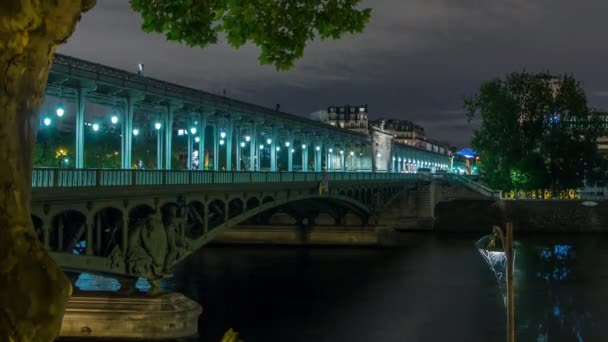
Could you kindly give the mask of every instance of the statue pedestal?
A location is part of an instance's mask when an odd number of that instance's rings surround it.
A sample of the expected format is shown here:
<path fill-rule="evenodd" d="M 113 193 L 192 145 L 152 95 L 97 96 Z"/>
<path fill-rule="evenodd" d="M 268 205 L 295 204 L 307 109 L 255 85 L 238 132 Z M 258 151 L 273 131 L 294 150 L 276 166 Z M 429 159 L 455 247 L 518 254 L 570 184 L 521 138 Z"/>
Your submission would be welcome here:
<path fill-rule="evenodd" d="M 143 295 L 133 296 L 124 296 L 108 293 L 78 293 L 71 297 L 66 310 L 60 334 L 61 337 L 129 338 L 152 339 L 162 339 L 188 337 L 198 334 L 198 319 L 202 311 L 202 306 L 179 293 L 169 293 L 153 297 L 147 297 Z"/>

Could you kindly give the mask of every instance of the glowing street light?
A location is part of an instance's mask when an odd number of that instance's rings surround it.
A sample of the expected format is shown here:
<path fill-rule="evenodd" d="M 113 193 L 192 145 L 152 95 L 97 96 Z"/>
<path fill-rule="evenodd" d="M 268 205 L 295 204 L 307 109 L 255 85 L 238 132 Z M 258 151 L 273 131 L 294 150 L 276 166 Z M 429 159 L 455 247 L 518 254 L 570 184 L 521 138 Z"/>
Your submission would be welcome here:
<path fill-rule="evenodd" d="M 47 117 L 43 120 L 45 126 L 49 126 L 51 123 L 51 119 Z"/>
<path fill-rule="evenodd" d="M 290 146 L 290 142 L 285 142 L 285 146 L 288 147 Z"/>
<path fill-rule="evenodd" d="M 333 148 L 329 148 L 328 152 L 331 153 L 333 152 Z"/>
<path fill-rule="evenodd" d="M 294 153 L 295 151 L 296 150 L 292 148 L 291 151 L 291 153 Z"/>
<path fill-rule="evenodd" d="M 95 124 L 92 125 L 93 132 L 94 130 L 95 132 L 99 130 L 99 125 L 95 123 Z"/>
<path fill-rule="evenodd" d="M 56 110 L 56 114 L 58 117 L 62 117 L 64 115 L 65 111 L 62 105 L 59 105 Z"/>
<path fill-rule="evenodd" d="M 259 147 L 260 150 L 263 150 L 264 149 L 264 145 L 262 144 L 260 144 Z"/>
<path fill-rule="evenodd" d="M 220 145 L 224 145 L 225 141 L 222 139 L 220 139 L 219 143 Z"/>
<path fill-rule="evenodd" d="M 115 115 L 114 114 L 111 118 L 111 122 L 112 124 L 116 124 L 118 121 L 118 117 Z"/>
<path fill-rule="evenodd" d="M 190 130 L 190 131 L 192 134 L 196 134 L 197 130 L 195 127 L 192 127 Z"/>
<path fill-rule="evenodd" d="M 353 151 L 351 151 L 350 154 L 352 156 L 354 156 L 355 152 Z"/>
<path fill-rule="evenodd" d="M 156 130 L 160 130 L 162 126 L 160 122 L 156 122 L 155 124 L 155 128 Z M 178 134 L 179 136 L 179 132 L 178 130 Z M 183 130 L 182 133 L 183 135 Z"/>
<path fill-rule="evenodd" d="M 246 142 L 241 142 L 240 144 L 241 148 L 244 148 L 246 144 L 244 143 Z"/>
<path fill-rule="evenodd" d="M 315 148 L 317 152 L 318 151 L 320 150 L 320 146 L 316 146 Z"/>
<path fill-rule="evenodd" d="M 276 148 L 277 153 L 279 150 L 280 152 L 280 148 L 278 145 Z"/>
<path fill-rule="evenodd" d="M 185 130 L 183 129 L 178 129 L 178 136 L 183 136 L 185 134 Z M 160 123 L 159 125 L 158 127 L 160 127 Z M 157 128 L 159 129 L 161 128 Z"/>
<path fill-rule="evenodd" d="M 133 135 L 136 136 L 139 134 L 139 130 L 137 129 L 133 129 Z"/>
<path fill-rule="evenodd" d="M 222 131 L 220 132 L 220 136 L 222 139 L 226 138 L 226 132 Z"/>
<path fill-rule="evenodd" d="M 195 141 L 196 143 L 200 142 L 200 137 L 196 136 L 198 137 L 195 137 Z"/>
<path fill-rule="evenodd" d="M 302 149 L 306 149 L 307 145 L 306 147 L 306 144 L 302 144 L 301 148 L 302 146 Z"/>
<path fill-rule="evenodd" d="M 272 139 L 268 138 L 266 141 L 269 146 L 272 142 Z"/>
<path fill-rule="evenodd" d="M 245 138 L 246 142 L 250 142 L 251 138 L 250 136 L 245 136 Z"/>
<path fill-rule="evenodd" d="M 377 153 L 377 157 L 380 158 L 381 157 L 381 153 Z"/>
<path fill-rule="evenodd" d="M 340 153 L 341 155 L 345 153 L 344 152 L 343 150 L 340 150 Z"/>

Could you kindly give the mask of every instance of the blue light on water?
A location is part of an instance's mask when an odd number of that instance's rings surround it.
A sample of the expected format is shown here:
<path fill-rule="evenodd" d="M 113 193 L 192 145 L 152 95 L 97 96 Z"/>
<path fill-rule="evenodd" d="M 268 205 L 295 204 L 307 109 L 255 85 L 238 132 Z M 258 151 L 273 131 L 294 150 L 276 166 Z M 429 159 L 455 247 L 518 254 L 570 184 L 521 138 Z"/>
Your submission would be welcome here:
<path fill-rule="evenodd" d="M 79 255 L 81 254 L 80 251 L 86 249 L 86 241 L 84 240 L 82 240 L 75 245 L 73 251 L 72 249 L 72 254 Z"/>

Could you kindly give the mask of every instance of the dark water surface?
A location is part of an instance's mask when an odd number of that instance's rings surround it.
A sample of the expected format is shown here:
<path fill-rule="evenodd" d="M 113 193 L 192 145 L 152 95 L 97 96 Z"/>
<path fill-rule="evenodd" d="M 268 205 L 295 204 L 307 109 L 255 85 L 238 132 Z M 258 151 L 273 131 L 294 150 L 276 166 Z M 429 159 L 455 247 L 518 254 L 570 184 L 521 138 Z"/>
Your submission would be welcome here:
<path fill-rule="evenodd" d="M 226 330 L 233 328 L 247 341 L 505 341 L 505 309 L 502 292 L 494 275 L 473 245 L 479 236 L 468 237 L 425 234 L 410 234 L 404 246 L 393 248 L 309 248 L 283 247 L 206 247 L 177 267 L 175 277 L 165 285 L 181 292 L 203 305 L 204 311 L 200 321 L 200 341 L 219 341 Z M 608 245 L 606 236 L 519 237 L 516 261 L 516 299 L 517 341 L 608 341 Z"/>

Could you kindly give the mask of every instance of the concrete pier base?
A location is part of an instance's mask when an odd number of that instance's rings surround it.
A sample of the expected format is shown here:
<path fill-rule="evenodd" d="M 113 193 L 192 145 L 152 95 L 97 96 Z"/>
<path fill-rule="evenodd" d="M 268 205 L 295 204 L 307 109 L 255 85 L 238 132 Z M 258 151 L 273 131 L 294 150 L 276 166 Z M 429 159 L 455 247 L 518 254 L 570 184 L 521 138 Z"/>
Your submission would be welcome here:
<path fill-rule="evenodd" d="M 80 293 L 74 295 L 70 300 L 66 310 L 60 334 L 61 337 L 117 338 L 156 339 L 168 339 L 188 337 L 198 334 L 198 319 L 202 311 L 202 306 L 179 293 L 168 293 L 156 297 L 134 296 L 122 296 L 109 293 L 105 294 L 99 293 Z"/>

